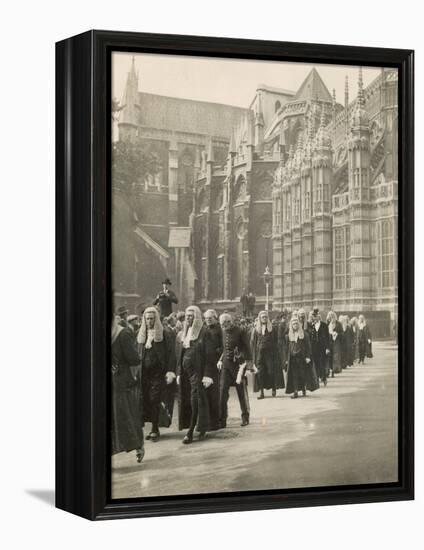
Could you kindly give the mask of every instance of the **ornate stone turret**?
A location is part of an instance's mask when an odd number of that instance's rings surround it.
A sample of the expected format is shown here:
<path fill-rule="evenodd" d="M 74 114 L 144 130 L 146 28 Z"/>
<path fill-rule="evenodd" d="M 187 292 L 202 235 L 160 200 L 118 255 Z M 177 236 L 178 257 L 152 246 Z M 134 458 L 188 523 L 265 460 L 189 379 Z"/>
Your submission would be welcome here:
<path fill-rule="evenodd" d="M 333 87 L 333 92 L 332 99 L 333 97 L 332 108 L 332 122 L 333 132 L 333 136 L 335 135 L 335 131 L 336 115 L 336 92 L 334 88 Z"/>
<path fill-rule="evenodd" d="M 320 126 L 317 133 L 316 140 L 316 150 L 327 153 L 329 151 L 331 151 L 331 139 L 326 126 L 325 115 L 325 109 L 322 105 L 321 113 Z"/>
<path fill-rule="evenodd" d="M 354 295 L 362 300 L 366 299 L 371 287 L 371 275 L 370 271 L 371 263 L 370 257 L 371 253 L 370 240 L 370 205 L 369 201 L 370 171 L 370 164 L 369 115 L 365 109 L 363 92 L 362 69 L 360 67 L 358 81 L 358 95 L 352 118 L 352 124 L 350 137 L 348 141 L 348 179 L 350 211 L 350 244 L 351 257 L 350 261 L 351 283 L 351 288 Z"/>
<path fill-rule="evenodd" d="M 302 161 L 301 168 L 300 191 L 301 195 L 301 222 L 302 226 L 301 237 L 301 271 L 302 275 L 301 288 L 301 295 L 298 300 L 303 304 L 313 303 L 313 282 L 312 253 L 313 245 L 312 222 L 312 162 L 313 140 L 313 115 L 310 111 L 307 120 L 306 135 L 306 139 Z"/>
<path fill-rule="evenodd" d="M 356 103 L 352 117 L 351 133 L 348 142 L 349 157 L 348 155 L 350 201 L 361 201 L 369 199 L 370 169 L 370 139 L 369 116 L 364 106 L 362 71 L 360 67 L 358 82 L 358 94 Z"/>
<path fill-rule="evenodd" d="M 332 228 L 331 207 L 332 171 L 332 143 L 326 125 L 324 105 L 322 105 L 320 124 L 313 153 L 312 170 L 313 210 L 312 214 L 313 224 L 313 268 L 314 272 L 313 285 L 313 299 L 318 308 L 329 309 L 331 305 L 328 297 L 332 294 L 332 253 L 330 245 Z"/>
<path fill-rule="evenodd" d="M 135 59 L 133 56 L 130 71 L 128 72 L 126 84 L 122 101 L 123 107 L 120 114 L 118 126 L 119 130 L 119 137 L 122 141 L 128 139 L 133 140 L 136 138 L 139 119 L 139 114 L 140 110 L 138 88 L 138 75 L 135 68 Z"/>
<path fill-rule="evenodd" d="M 348 135 L 349 127 L 349 116 L 348 112 L 349 102 L 349 88 L 348 77 L 346 74 L 345 81 L 345 87 L 344 100 L 345 120 L 345 131 L 346 135 Z"/>
<path fill-rule="evenodd" d="M 356 105 L 353 113 L 352 120 L 352 129 L 367 128 L 369 131 L 369 116 L 364 106 L 363 78 L 362 75 L 362 67 L 359 68 L 358 87 L 358 93 Z"/>

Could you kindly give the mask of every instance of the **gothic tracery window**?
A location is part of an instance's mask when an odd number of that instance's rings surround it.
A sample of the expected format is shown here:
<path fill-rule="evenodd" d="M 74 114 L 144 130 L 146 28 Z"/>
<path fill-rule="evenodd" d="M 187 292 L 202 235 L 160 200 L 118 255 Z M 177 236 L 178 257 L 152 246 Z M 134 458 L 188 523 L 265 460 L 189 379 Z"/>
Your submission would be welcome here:
<path fill-rule="evenodd" d="M 394 282 L 393 281 L 393 224 L 392 220 L 385 220 L 381 222 L 380 241 L 380 255 L 381 277 L 381 286 L 384 288 L 393 286 Z"/>
<path fill-rule="evenodd" d="M 240 175 L 237 179 L 235 184 L 234 193 L 234 202 L 237 202 L 245 199 L 247 194 L 247 186 L 246 181 L 243 175 Z"/>

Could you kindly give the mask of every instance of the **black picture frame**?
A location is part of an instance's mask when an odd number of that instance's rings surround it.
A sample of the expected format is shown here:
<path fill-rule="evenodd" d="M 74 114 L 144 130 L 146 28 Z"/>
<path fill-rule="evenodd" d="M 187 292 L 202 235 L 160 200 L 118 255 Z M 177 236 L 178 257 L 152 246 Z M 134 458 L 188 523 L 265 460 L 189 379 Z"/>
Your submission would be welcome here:
<path fill-rule="evenodd" d="M 92 520 L 167 515 L 220 512 L 402 500 L 414 499 L 414 223 L 414 52 L 409 50 L 277 42 L 254 40 L 100 31 L 90 31 L 56 43 L 56 370 L 56 507 Z M 388 484 L 194 495 L 113 501 L 109 499 L 110 464 L 108 399 L 110 290 L 110 171 L 111 51 L 123 51 L 338 64 L 396 67 L 399 71 L 399 240 L 398 244 L 399 284 L 399 482 Z"/>

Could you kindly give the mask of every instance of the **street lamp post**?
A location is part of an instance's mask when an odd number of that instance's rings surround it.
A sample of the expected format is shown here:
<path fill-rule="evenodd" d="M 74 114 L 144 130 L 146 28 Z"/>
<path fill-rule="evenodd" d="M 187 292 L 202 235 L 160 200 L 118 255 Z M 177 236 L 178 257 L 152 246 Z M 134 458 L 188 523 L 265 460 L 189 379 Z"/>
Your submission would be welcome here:
<path fill-rule="evenodd" d="M 264 278 L 266 293 L 265 310 L 269 312 L 269 288 L 272 278 L 272 274 L 270 271 L 269 266 L 266 266 L 265 271 L 263 276 Z"/>

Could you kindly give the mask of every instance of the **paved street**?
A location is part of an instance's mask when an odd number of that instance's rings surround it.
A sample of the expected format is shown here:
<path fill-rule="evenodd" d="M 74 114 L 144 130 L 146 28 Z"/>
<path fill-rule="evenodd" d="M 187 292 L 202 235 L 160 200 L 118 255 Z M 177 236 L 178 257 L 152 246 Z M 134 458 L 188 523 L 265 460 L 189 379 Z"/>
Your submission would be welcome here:
<path fill-rule="evenodd" d="M 304 487 L 397 481 L 397 347 L 391 342 L 375 342 L 373 346 L 374 358 L 363 365 L 345 370 L 334 379 L 330 379 L 328 386 L 295 401 L 280 390 L 276 397 L 258 401 L 255 394 L 250 394 L 251 424 L 241 429 L 237 398 L 232 387 L 227 429 L 208 435 L 207 440 L 187 446 L 180 444 L 184 433 L 177 431 L 174 424 L 169 430 L 163 429 L 159 443 L 146 442 L 146 456 L 141 464 L 137 464 L 134 453 L 122 453 L 114 457 L 112 463 L 112 498 L 119 498 L 220 492 L 227 491 Z"/>

